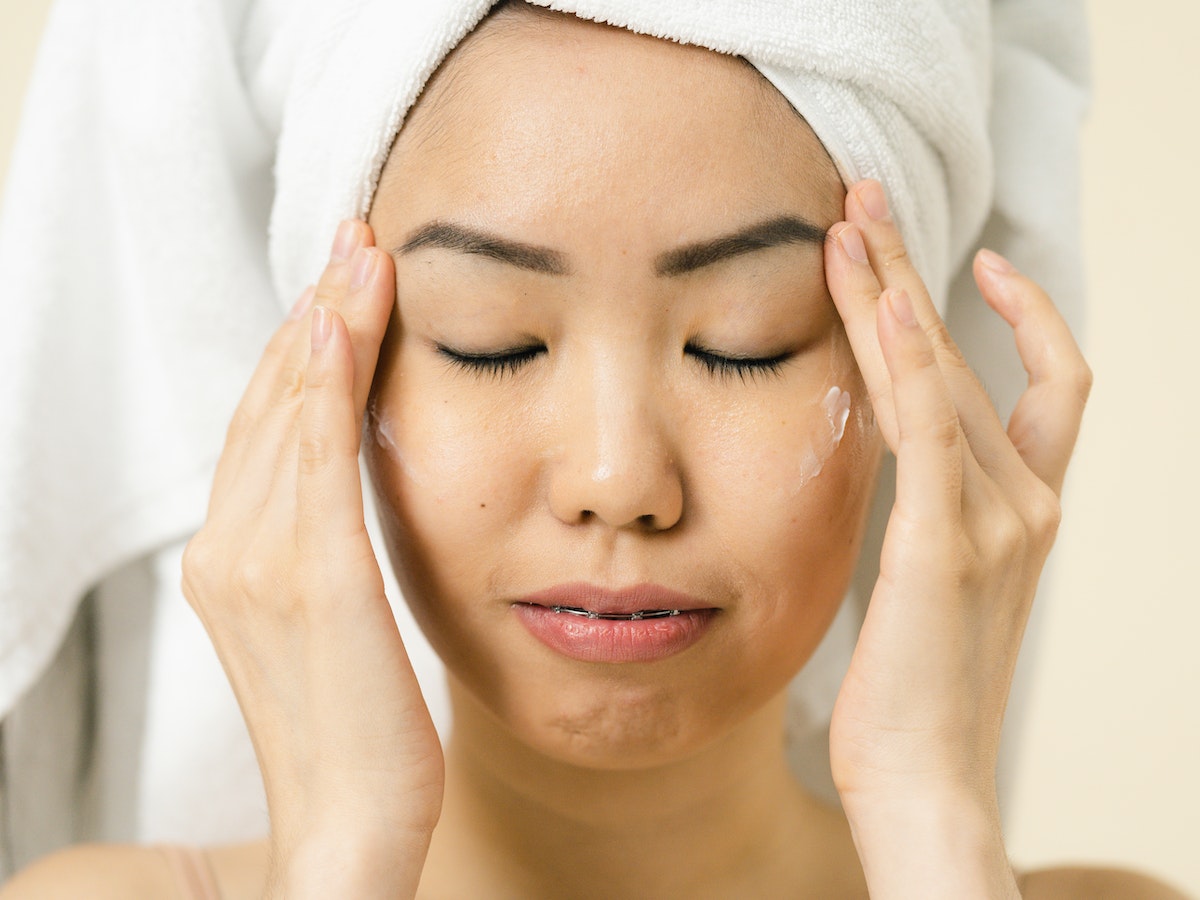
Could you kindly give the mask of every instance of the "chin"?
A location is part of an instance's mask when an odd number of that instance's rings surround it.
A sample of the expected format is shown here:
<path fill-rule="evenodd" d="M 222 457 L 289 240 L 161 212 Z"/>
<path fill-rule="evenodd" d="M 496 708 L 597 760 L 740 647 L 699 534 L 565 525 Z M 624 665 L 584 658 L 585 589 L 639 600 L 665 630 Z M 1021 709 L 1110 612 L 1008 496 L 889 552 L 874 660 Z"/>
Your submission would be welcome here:
<path fill-rule="evenodd" d="M 667 684 L 654 683 L 641 685 L 567 685 L 534 700 L 527 712 L 509 724 L 516 736 L 529 747 L 563 763 L 602 770 L 647 769 L 680 761 L 699 752 L 725 729 L 711 708 Z"/>
<path fill-rule="evenodd" d="M 493 737 L 510 741 L 524 752 L 571 767 L 613 772 L 649 770 L 694 758 L 739 730 L 741 724 L 764 713 L 777 719 L 774 727 L 783 730 L 782 701 L 788 683 L 814 649 L 805 645 L 774 661 L 762 660 L 754 671 L 721 658 L 720 648 L 708 648 L 710 653 L 689 651 L 670 660 L 649 664 L 604 665 L 553 657 L 539 652 L 515 653 L 508 664 L 493 658 L 491 665 L 478 666 L 479 660 L 447 659 L 456 721 L 483 722 Z"/>

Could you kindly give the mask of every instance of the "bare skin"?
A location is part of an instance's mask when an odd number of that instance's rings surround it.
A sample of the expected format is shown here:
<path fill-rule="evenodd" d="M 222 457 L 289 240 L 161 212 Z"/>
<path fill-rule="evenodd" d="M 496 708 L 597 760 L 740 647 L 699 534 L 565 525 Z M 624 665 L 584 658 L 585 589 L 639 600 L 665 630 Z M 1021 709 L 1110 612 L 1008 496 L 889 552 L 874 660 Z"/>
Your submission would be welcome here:
<path fill-rule="evenodd" d="M 1001 260 L 979 256 L 975 273 L 983 298 L 1012 326 L 1031 384 L 1006 430 L 948 337 L 872 181 L 844 189 L 808 127 L 742 62 L 566 18 L 541 16 L 486 25 L 440 73 L 408 120 L 384 172 L 369 223 L 346 223 L 325 273 L 270 344 L 231 427 L 205 528 L 188 548 L 185 591 L 209 630 L 247 717 L 268 791 L 271 840 L 209 853 L 225 896 L 493 897 L 802 896 L 822 897 L 1055 896 L 1178 897 L 1167 888 L 1125 873 L 1068 869 L 1015 877 L 1003 850 L 993 776 L 999 727 L 1028 608 L 1059 517 L 1057 501 L 1091 376 L 1048 296 Z M 835 711 L 829 754 L 846 815 L 818 804 L 790 777 L 783 751 L 783 688 L 822 637 L 850 576 L 878 456 L 884 444 L 898 456 L 898 495 L 867 623 Z M 512 598 L 558 580 L 624 585 L 649 578 L 709 600 L 720 610 L 704 640 L 655 663 L 584 664 L 546 650 L 514 620 Z M 450 669 L 455 737 L 440 747 L 389 611 L 362 518 L 358 457 L 366 419 L 366 457 L 406 596 Z M 49 859 L 13 882 L 3 897 L 45 897 L 105 868 L 113 895 L 175 896 L 160 857 L 145 849 L 80 849 Z M 777 241 L 674 277 L 660 264 L 674 252 L 782 214 L 813 222 L 824 239 Z M 819 402 L 832 382 L 848 390 L 862 410 L 816 476 L 799 488 L 801 450 L 825 421 Z M 552 254 L 559 271 L 532 271 L 454 242 L 412 241 L 429 222 L 451 222 Z"/>

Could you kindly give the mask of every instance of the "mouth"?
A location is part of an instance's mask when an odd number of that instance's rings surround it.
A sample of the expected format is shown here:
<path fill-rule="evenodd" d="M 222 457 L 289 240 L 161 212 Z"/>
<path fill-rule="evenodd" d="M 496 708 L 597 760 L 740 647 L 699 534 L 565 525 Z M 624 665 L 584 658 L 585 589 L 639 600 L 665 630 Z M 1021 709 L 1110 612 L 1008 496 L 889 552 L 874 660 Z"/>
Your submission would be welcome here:
<path fill-rule="evenodd" d="M 668 657 L 685 650 L 703 637 L 719 610 L 703 600 L 658 585 L 642 584 L 618 590 L 577 583 L 561 585 L 529 595 L 512 603 L 513 611 L 535 638 L 558 653 L 575 660 L 612 663 L 648 662 Z"/>
<path fill-rule="evenodd" d="M 687 612 L 713 608 L 711 604 L 682 592 L 652 583 L 642 583 L 619 589 L 612 589 L 584 583 L 565 583 L 519 598 L 518 603 L 543 607 L 555 613 L 583 618 L 622 621 L 636 621 L 644 619 L 670 618 Z"/>
<path fill-rule="evenodd" d="M 679 616 L 682 611 L 678 609 L 650 609 L 638 610 L 628 613 L 603 612 L 577 607 L 554 605 L 545 608 L 549 609 L 552 613 L 561 614 L 596 620 L 623 621 L 637 621 L 647 619 L 658 619 Z M 542 604 L 525 604 L 540 606 Z"/>

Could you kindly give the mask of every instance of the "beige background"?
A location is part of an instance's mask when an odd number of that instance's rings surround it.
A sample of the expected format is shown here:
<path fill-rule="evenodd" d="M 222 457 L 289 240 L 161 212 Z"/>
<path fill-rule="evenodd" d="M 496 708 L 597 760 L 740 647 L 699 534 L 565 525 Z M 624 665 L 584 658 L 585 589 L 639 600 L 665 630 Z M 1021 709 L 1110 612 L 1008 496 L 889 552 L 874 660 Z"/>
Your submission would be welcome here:
<path fill-rule="evenodd" d="M 1195 170 L 1200 133 L 1194 37 L 1200 30 L 1200 5 L 1189 0 L 1145 0 L 1136 4 L 1092 0 L 1095 102 L 1085 136 L 1085 243 L 1092 299 L 1086 349 L 1097 381 L 1065 499 L 1066 512 L 1047 598 L 1040 658 L 1021 758 L 1017 793 L 1010 806 L 1009 848 L 1015 860 L 1025 865 L 1071 860 L 1116 862 L 1152 870 L 1200 897 L 1200 597 L 1196 561 L 1200 553 L 1200 480 L 1195 459 L 1199 446 L 1200 301 L 1192 268 L 1200 255 L 1200 189 Z M 20 101 L 47 0 L 0 0 L 0 172 L 6 172 Z"/>

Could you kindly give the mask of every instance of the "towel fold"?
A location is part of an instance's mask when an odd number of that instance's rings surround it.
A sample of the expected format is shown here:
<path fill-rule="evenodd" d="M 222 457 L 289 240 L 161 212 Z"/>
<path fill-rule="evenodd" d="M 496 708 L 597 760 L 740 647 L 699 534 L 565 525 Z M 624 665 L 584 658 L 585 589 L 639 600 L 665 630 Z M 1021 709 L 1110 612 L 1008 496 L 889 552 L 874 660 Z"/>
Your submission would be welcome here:
<path fill-rule="evenodd" d="M 679 2 L 632 2 L 628 0 L 529 0 L 540 5 L 647 34 L 742 56 L 754 64 L 808 121 L 831 155 L 847 184 L 867 176 L 883 181 L 915 262 L 942 306 L 950 278 L 975 240 L 991 204 L 993 164 L 987 128 L 991 83 L 990 11 L 987 3 L 928 0 L 851 0 L 839 3 L 787 0 Z M 425 4 L 419 13 L 394 3 L 363 0 L 359 16 L 338 19 L 320 32 L 332 49 L 309 55 L 284 103 L 271 234 L 271 260 L 280 297 L 295 297 L 319 272 L 321 253 L 340 218 L 366 215 L 390 143 L 428 76 L 492 4 L 485 1 Z"/>
<path fill-rule="evenodd" d="M 271 330 L 322 266 L 338 220 L 365 213 L 391 142 L 430 73 L 491 7 L 491 0 L 312 0 L 60 1 L 50 16 L 11 165 L 0 227 L 0 291 L 4 292 L 0 395 L 0 716 L 11 710 L 50 664 L 83 596 L 124 564 L 175 543 L 200 525 L 227 420 Z M 1078 246 L 1077 127 L 1085 105 L 1086 57 L 1081 0 L 837 0 L 530 0 L 581 17 L 747 57 L 808 120 L 848 182 L 867 175 L 882 180 L 911 252 L 966 352 L 1003 408 L 1024 384 L 1007 336 L 977 296 L 963 266 L 982 239 L 1046 285 L 1077 328 L 1082 304 Z M 795 747 L 816 779 L 828 759 L 812 761 L 855 635 L 866 595 L 858 592 L 794 688 Z M 868 545 L 856 584 L 870 584 L 877 551 Z M 189 834 L 142 834 L 149 840 L 188 840 Z M 889 503 L 877 503 L 875 531 Z"/>

